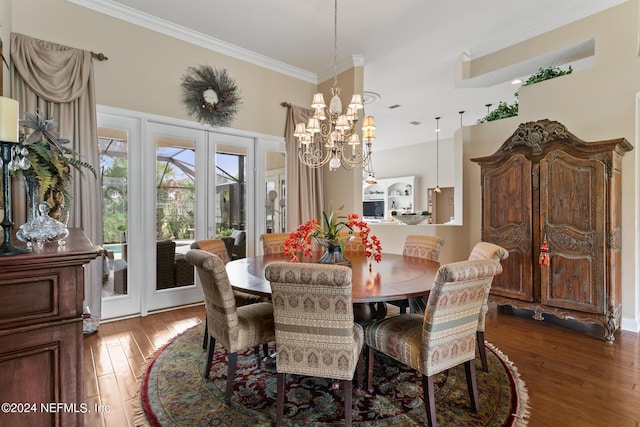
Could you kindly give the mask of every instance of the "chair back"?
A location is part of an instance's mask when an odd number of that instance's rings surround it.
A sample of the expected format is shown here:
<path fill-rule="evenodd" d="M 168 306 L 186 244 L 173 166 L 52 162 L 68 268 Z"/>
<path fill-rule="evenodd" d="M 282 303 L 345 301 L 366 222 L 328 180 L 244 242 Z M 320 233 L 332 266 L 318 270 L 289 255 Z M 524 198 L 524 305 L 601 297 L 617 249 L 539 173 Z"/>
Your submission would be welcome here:
<path fill-rule="evenodd" d="M 439 257 L 440 251 L 444 243 L 444 239 L 438 236 L 414 235 L 408 235 L 405 240 L 403 255 L 415 257 L 429 260 L 438 261 Z"/>
<path fill-rule="evenodd" d="M 209 334 L 213 337 L 230 352 L 236 352 L 245 348 L 237 348 L 238 337 L 240 333 L 235 297 L 225 269 L 225 265 L 219 256 L 200 249 L 190 249 L 185 256 L 188 262 L 195 266 L 203 289 Z"/>
<path fill-rule="evenodd" d="M 290 235 L 289 233 L 269 233 L 265 234 L 262 234 L 261 237 L 263 248 L 263 255 L 280 254 L 284 253 L 285 245 L 286 240 L 288 240 Z"/>
<path fill-rule="evenodd" d="M 345 253 L 360 253 L 364 254 L 366 252 L 366 248 L 361 238 L 358 233 L 351 233 L 353 234 L 345 233 L 340 233 L 339 238 L 346 242 L 349 237 L 353 237 L 350 242 L 344 246 Z"/>
<path fill-rule="evenodd" d="M 200 249 L 216 255 L 226 264 L 230 261 L 230 257 L 225 242 L 221 239 L 209 239 L 205 240 L 194 241 L 191 245 L 191 249 Z"/>
<path fill-rule="evenodd" d="M 422 371 L 425 375 L 432 375 L 475 358 L 475 344 L 478 321 L 485 293 L 494 276 L 503 272 L 499 262 L 491 260 L 469 260 L 448 264 L 440 267 L 428 299 L 422 327 L 422 346 L 420 352 Z"/>
<path fill-rule="evenodd" d="M 310 263 L 293 263 L 283 262 L 270 264 L 266 267 L 265 276 L 271 283 L 277 354 L 277 373 L 288 373 L 346 380 L 352 379 L 361 349 L 363 338 L 362 327 L 354 323 L 352 303 L 352 270 L 345 266 Z"/>
<path fill-rule="evenodd" d="M 495 244 L 481 241 L 476 244 L 472 250 L 468 259 L 471 260 L 487 259 L 494 260 L 499 262 L 508 258 L 509 254 L 505 248 Z M 479 318 L 478 331 L 485 331 L 486 319 L 486 314 L 489 310 L 488 305 L 489 296 L 491 289 L 491 281 L 485 292 L 485 296 L 480 317 Z"/>
<path fill-rule="evenodd" d="M 497 261 L 501 261 L 507 259 L 509 255 L 508 251 L 504 248 L 498 245 L 492 243 L 486 242 L 481 241 L 476 244 L 472 250 L 468 259 L 470 260 L 487 259 L 491 259 Z"/>

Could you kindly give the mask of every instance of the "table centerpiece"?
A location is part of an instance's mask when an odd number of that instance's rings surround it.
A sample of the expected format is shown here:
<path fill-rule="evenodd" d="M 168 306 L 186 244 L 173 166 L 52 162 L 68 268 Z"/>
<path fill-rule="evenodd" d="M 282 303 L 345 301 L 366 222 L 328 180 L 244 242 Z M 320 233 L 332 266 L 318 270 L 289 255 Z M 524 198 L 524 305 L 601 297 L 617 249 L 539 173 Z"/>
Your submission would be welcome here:
<path fill-rule="evenodd" d="M 322 226 L 317 219 L 312 219 L 299 226 L 295 232 L 291 233 L 285 244 L 284 254 L 294 262 L 300 262 L 299 256 L 300 252 L 305 256 L 312 256 L 312 240 L 326 249 L 318 263 L 351 265 L 350 261 L 344 257 L 344 247 L 358 235 L 364 245 L 366 257 L 377 262 L 381 261 L 381 254 L 382 250 L 380 240 L 374 235 L 370 235 L 371 231 L 367 223 L 360 219 L 355 212 L 344 217 L 339 215 L 342 207 L 336 210 L 330 209 L 329 213 L 322 211 L 323 221 Z"/>

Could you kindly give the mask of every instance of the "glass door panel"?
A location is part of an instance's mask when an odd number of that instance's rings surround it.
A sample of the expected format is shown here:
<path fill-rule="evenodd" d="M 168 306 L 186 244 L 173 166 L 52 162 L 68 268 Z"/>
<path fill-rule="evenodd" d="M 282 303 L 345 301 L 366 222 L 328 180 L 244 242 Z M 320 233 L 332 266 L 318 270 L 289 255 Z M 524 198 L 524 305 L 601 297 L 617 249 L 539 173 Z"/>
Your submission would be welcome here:
<path fill-rule="evenodd" d="M 221 237 L 229 237 L 234 238 L 232 260 L 247 257 L 247 205 L 248 201 L 247 194 L 247 147 L 233 145 L 217 144 L 215 156 L 216 171 L 215 175 L 216 189 L 215 202 L 216 234 Z"/>
<path fill-rule="evenodd" d="M 198 211 L 196 192 L 196 153 L 204 147 L 204 132 L 196 130 L 154 123 L 150 123 L 149 128 L 154 151 L 154 175 L 146 177 L 145 188 L 153 186 L 154 202 L 147 210 L 153 218 L 153 239 L 145 239 L 146 256 L 154 261 L 153 266 L 146 265 L 154 274 L 146 277 L 154 277 L 154 281 L 146 280 L 148 311 L 202 301 L 203 295 L 195 279 L 195 268 L 186 261 L 185 256 L 196 236 L 196 218 Z M 202 209 L 206 209 L 206 204 L 202 204 Z M 150 226 L 147 230 L 151 232 Z"/>
<path fill-rule="evenodd" d="M 131 266 L 129 254 L 129 244 L 132 204 L 137 206 L 136 198 L 132 196 L 132 172 L 129 167 L 132 154 L 131 148 L 139 145 L 140 137 L 140 122 L 135 119 L 98 113 L 98 137 L 100 162 L 99 175 L 101 186 L 101 197 L 103 209 L 103 241 L 98 243 L 104 246 L 102 285 L 102 318 L 106 319 L 140 313 L 140 287 L 136 285 L 137 281 L 131 280 Z"/>
<path fill-rule="evenodd" d="M 285 169 L 285 153 L 273 151 L 266 151 L 265 162 L 265 233 L 279 233 L 286 232 L 286 192 Z"/>

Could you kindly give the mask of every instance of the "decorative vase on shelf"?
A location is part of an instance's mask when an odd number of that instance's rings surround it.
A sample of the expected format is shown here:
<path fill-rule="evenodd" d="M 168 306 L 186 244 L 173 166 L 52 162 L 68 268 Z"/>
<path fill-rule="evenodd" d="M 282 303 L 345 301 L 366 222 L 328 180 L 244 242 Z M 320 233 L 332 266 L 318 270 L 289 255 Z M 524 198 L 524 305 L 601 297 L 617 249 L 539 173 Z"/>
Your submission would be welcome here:
<path fill-rule="evenodd" d="M 333 264 L 349 266 L 349 267 L 353 264 L 347 259 L 346 259 L 342 251 L 341 246 L 339 241 L 321 238 L 314 236 L 314 240 L 321 246 L 326 249 L 323 255 L 317 262 L 323 264 Z M 349 236 L 344 243 L 345 246 L 355 238 L 353 236 Z"/>
<path fill-rule="evenodd" d="M 39 204 L 39 191 L 40 187 L 38 178 L 35 174 L 28 171 L 23 171 L 23 178 L 25 187 L 27 210 L 27 223 L 33 220 L 39 216 L 38 206 Z"/>

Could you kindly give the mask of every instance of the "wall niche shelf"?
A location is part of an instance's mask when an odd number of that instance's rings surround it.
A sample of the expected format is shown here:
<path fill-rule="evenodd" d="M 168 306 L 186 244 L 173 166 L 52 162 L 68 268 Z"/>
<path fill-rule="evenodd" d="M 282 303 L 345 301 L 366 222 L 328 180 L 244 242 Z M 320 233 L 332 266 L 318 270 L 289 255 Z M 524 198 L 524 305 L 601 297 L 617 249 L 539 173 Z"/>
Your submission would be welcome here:
<path fill-rule="evenodd" d="M 363 184 L 363 216 L 365 221 L 380 222 L 389 219 L 390 212 L 394 210 L 400 213 L 407 212 L 413 212 L 415 205 L 416 179 L 414 175 L 403 177 L 379 179 L 377 184 Z"/>

